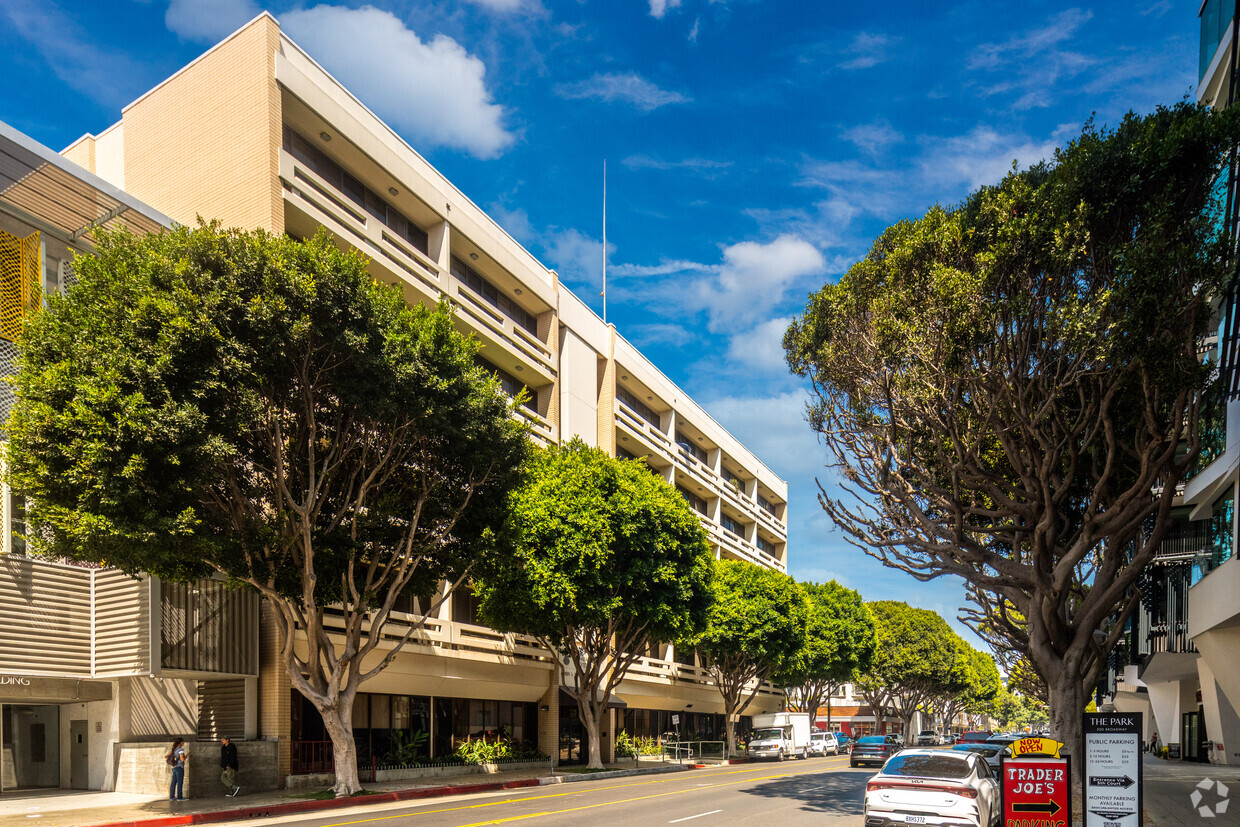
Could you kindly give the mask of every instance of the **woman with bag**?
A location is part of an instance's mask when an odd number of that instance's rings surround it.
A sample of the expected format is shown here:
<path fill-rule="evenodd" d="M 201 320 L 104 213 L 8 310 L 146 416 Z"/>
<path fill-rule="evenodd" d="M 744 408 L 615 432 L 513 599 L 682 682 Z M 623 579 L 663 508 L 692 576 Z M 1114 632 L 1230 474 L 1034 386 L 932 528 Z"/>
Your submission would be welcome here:
<path fill-rule="evenodd" d="M 176 738 L 172 744 L 170 751 L 166 754 L 165 759 L 172 771 L 169 793 L 169 801 L 185 801 L 183 791 L 185 768 L 185 764 L 189 754 L 182 738 Z"/>

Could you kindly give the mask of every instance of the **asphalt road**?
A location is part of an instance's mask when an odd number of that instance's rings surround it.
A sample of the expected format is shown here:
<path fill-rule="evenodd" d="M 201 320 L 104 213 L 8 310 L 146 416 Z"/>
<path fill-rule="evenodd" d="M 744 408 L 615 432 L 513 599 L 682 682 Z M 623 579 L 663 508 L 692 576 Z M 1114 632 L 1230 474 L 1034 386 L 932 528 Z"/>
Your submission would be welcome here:
<path fill-rule="evenodd" d="M 472 827 L 525 822 L 532 825 L 641 825 L 683 824 L 687 827 L 727 825 L 860 825 L 865 782 L 876 772 L 875 768 L 849 769 L 846 756 L 777 763 L 751 764 L 697 770 L 681 773 L 572 783 L 496 793 L 405 803 L 319 815 L 262 819 L 264 825 L 284 823 L 315 827 Z"/>

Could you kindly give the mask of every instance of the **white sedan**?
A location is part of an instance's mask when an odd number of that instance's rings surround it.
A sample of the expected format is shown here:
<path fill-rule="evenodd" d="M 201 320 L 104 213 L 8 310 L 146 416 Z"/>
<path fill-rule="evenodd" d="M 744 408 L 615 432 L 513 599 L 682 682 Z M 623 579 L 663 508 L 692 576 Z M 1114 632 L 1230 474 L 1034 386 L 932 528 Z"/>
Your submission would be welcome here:
<path fill-rule="evenodd" d="M 864 824 L 868 827 L 892 827 L 913 824 L 991 827 L 999 823 L 1000 818 L 998 782 L 982 757 L 972 753 L 922 749 L 907 749 L 890 758 L 879 772 L 867 783 L 864 807 Z"/>

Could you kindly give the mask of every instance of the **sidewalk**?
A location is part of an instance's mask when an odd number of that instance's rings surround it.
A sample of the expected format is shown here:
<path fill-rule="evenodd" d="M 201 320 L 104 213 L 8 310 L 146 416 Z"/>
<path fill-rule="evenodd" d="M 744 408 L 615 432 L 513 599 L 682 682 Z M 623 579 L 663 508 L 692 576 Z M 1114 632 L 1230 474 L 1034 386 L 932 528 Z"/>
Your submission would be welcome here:
<path fill-rule="evenodd" d="M 1144 758 L 1144 823 L 1165 827 L 1200 826 L 1207 824 L 1217 827 L 1240 827 L 1240 766 L 1228 766 L 1166 761 L 1146 754 Z M 1212 783 L 1200 788 L 1199 806 L 1206 806 L 1215 814 L 1207 818 L 1198 812 L 1192 801 L 1193 794 L 1206 779 L 1215 782 L 1221 782 L 1226 790 L 1228 805 L 1222 814 L 1216 811 L 1223 800 L 1216 783 Z"/>
<path fill-rule="evenodd" d="M 544 770 L 475 774 L 395 782 L 365 783 L 364 788 L 373 795 L 341 800 L 315 800 L 304 797 L 315 791 L 276 791 L 247 795 L 243 789 L 239 797 L 202 797 L 172 804 L 162 795 L 156 797 L 95 791 L 53 790 L 7 794 L 0 798 L 0 827 L 37 824 L 41 827 L 88 827 L 92 825 L 139 824 L 149 827 L 168 827 L 178 824 L 232 821 L 282 813 L 356 807 L 407 800 L 538 786 L 543 784 L 611 777 L 613 773 L 586 773 L 556 772 L 552 777 Z M 635 770 L 631 762 L 609 766 L 618 775 L 645 774 L 690 769 L 673 764 L 646 766 Z"/>

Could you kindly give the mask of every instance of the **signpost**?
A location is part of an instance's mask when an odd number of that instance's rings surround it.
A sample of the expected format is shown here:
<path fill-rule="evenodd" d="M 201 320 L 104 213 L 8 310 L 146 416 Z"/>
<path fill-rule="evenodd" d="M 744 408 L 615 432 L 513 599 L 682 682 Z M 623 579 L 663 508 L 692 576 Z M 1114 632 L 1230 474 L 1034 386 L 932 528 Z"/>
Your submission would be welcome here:
<path fill-rule="evenodd" d="M 1142 713 L 1085 713 L 1083 720 L 1084 744 L 1084 808 L 1085 827 L 1141 827 L 1143 806 Z"/>
<path fill-rule="evenodd" d="M 1002 807 L 1002 827 L 1071 827 L 1071 775 L 1069 758 L 1007 758 L 1001 762 Z"/>

